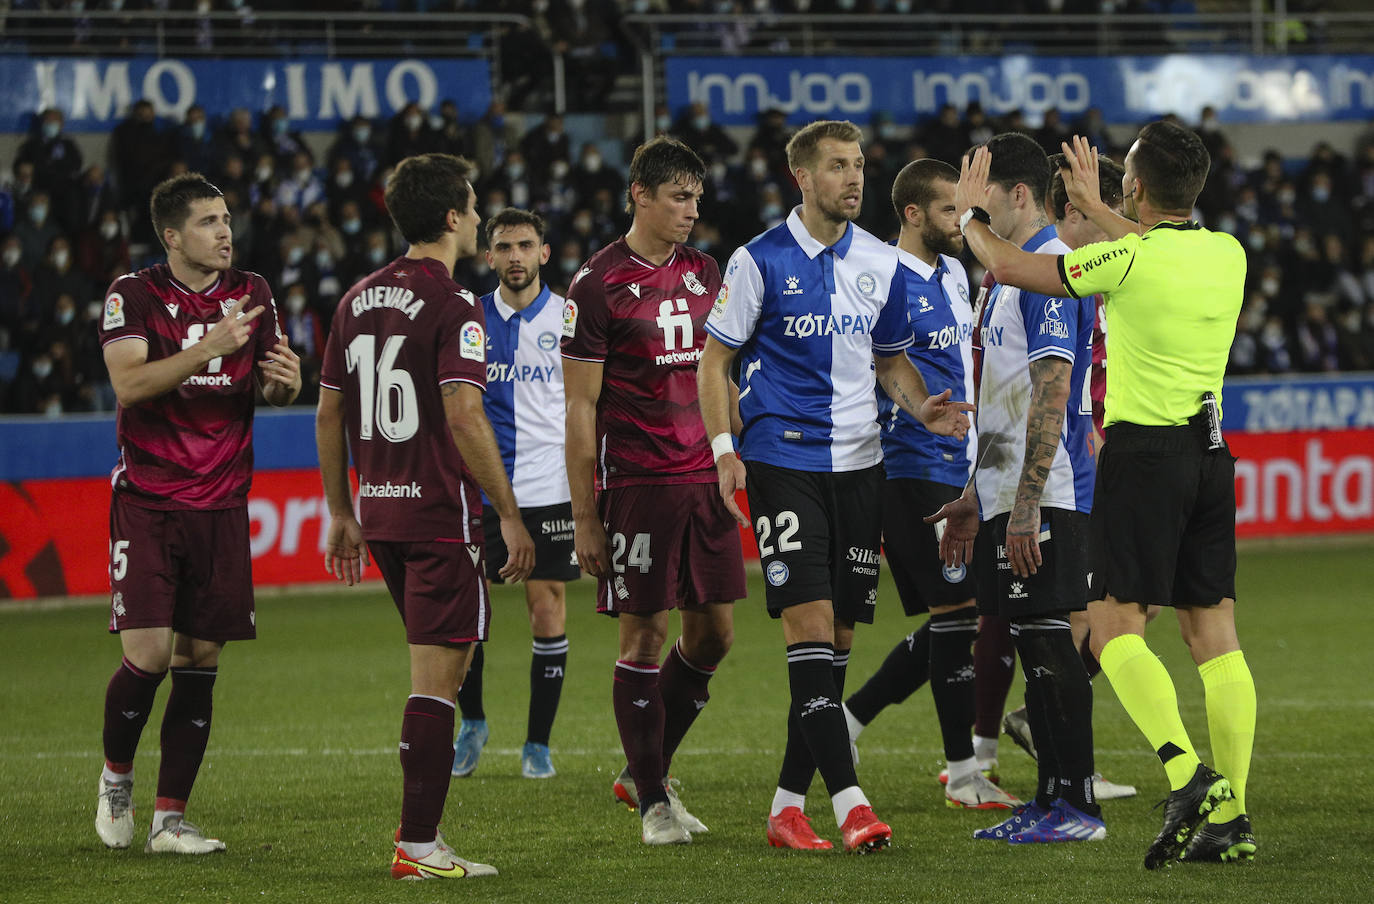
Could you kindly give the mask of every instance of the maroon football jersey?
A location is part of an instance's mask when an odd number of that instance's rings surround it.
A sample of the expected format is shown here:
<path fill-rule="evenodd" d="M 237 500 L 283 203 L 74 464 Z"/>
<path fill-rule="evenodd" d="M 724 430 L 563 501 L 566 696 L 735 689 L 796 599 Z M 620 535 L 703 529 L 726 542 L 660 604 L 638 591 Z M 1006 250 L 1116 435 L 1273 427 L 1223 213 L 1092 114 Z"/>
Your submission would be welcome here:
<path fill-rule="evenodd" d="M 696 368 L 706 341 L 704 325 L 720 286 L 719 268 L 713 258 L 681 244 L 663 265 L 656 266 L 633 253 L 623 238 L 595 253 L 574 278 L 565 303 L 562 348 L 563 357 L 603 364 L 603 383 L 597 407 L 597 484 L 601 487 L 712 482 L 718 479 L 700 413 Z"/>
<path fill-rule="evenodd" d="M 481 543 L 481 499 L 478 487 L 454 443 L 445 415 L 440 386 L 458 380 L 486 389 L 486 337 L 483 310 L 476 296 L 455 282 L 446 266 L 436 260 L 401 257 L 358 282 L 344 295 L 336 309 L 322 364 L 321 386 L 343 392 L 348 439 L 360 486 L 360 519 L 366 539 L 402 541 L 460 540 L 466 543 Z"/>
<path fill-rule="evenodd" d="M 281 328 L 271 290 L 261 275 L 230 268 L 206 291 L 195 293 L 174 278 L 168 265 L 162 264 L 115 279 L 107 292 L 99 332 L 102 347 L 118 341 L 145 341 L 148 361 L 168 358 L 199 342 L 239 297 L 250 295 L 245 312 L 264 305 L 268 309 L 254 321 L 251 339 L 234 354 L 214 359 L 173 391 L 131 407 L 117 406 L 117 436 L 121 456 L 112 474 L 112 487 L 136 504 L 159 509 L 223 509 L 245 504 L 251 481 L 253 455 L 251 442 L 255 399 L 253 368 L 281 338 Z"/>

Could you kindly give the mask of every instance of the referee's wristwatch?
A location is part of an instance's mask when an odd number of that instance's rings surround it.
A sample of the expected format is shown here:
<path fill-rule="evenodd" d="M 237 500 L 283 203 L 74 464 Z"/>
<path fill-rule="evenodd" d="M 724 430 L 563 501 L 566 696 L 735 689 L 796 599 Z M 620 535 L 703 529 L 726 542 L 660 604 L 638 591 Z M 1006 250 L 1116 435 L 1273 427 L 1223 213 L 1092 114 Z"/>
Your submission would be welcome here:
<path fill-rule="evenodd" d="M 990 226 L 990 214 L 983 208 L 976 206 L 972 206 L 960 217 L 959 224 L 960 233 L 965 233 L 968 223 L 972 220 L 977 220 L 985 224 Z"/>

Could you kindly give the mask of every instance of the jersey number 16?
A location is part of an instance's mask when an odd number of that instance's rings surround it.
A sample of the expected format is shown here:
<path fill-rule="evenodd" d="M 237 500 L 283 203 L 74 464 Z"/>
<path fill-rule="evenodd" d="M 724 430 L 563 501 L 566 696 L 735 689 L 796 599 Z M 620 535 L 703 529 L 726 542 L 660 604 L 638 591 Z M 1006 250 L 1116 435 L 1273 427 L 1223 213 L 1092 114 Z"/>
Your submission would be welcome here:
<path fill-rule="evenodd" d="M 419 425 L 418 404 L 414 383 L 409 373 L 394 364 L 406 337 L 397 335 L 386 337 L 379 361 L 376 355 L 376 336 L 369 334 L 359 334 L 349 343 L 346 353 L 346 362 L 349 373 L 357 372 L 360 398 L 360 416 L 359 437 L 363 440 L 372 439 L 376 428 L 386 440 L 396 443 L 407 441 L 416 435 Z"/>

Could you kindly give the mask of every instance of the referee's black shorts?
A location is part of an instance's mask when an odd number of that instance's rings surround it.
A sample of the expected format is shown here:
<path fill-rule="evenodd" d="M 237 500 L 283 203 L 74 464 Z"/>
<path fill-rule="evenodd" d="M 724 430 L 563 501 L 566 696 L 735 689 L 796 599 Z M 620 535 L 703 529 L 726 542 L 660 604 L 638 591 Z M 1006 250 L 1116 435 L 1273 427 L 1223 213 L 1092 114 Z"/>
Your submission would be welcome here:
<path fill-rule="evenodd" d="M 882 507 L 883 550 L 906 615 L 914 616 L 928 611 L 930 607 L 956 605 L 973 600 L 975 593 L 974 580 L 967 565 L 947 568 L 940 559 L 935 525 L 925 523 L 923 519 L 960 495 L 963 488 L 915 478 L 889 478 L 882 488 Z"/>
<path fill-rule="evenodd" d="M 776 618 L 789 606 L 824 599 L 831 600 L 835 617 L 851 623 L 872 623 L 876 604 L 881 533 L 879 498 L 885 483 L 882 465 L 851 472 L 813 472 L 796 470 L 748 461 L 746 490 L 765 579 L 765 593 L 769 615 Z"/>
<path fill-rule="evenodd" d="M 1182 607 L 1210 607 L 1235 596 L 1235 461 L 1228 447 L 1208 451 L 1205 431 L 1197 426 L 1155 427 L 1119 422 L 1106 428 L 1106 440 L 1098 456 L 1091 529 L 1095 565 L 1100 569 L 1104 592 L 1121 602 Z"/>
<path fill-rule="evenodd" d="M 1024 577 L 1015 575 L 1006 551 L 1006 535 L 1010 513 L 997 515 L 981 524 L 975 542 L 974 563 L 977 585 L 977 607 L 979 614 L 1011 619 L 1049 615 L 1084 610 L 1091 595 L 1092 576 L 1089 555 L 1089 515 L 1080 512 L 1055 508 L 1042 508 L 1038 543 L 1042 561 L 1035 574 Z"/>

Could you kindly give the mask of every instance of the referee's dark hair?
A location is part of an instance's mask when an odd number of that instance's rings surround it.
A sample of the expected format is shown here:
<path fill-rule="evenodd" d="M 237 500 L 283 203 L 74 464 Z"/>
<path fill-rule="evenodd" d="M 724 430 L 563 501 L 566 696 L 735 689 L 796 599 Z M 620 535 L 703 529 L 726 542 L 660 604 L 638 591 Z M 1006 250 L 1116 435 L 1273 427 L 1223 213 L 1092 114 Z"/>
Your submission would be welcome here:
<path fill-rule="evenodd" d="M 1098 161 L 1099 173 L 1099 192 L 1101 200 L 1110 208 L 1117 208 L 1123 200 L 1123 191 L 1122 187 L 1124 172 L 1122 167 L 1104 155 L 1099 155 Z M 1049 210 L 1052 221 L 1059 221 L 1064 219 L 1069 201 L 1061 169 L 1066 166 L 1065 154 L 1058 153 L 1048 157 L 1052 170 L 1051 182 L 1049 192 Z"/>
<path fill-rule="evenodd" d="M 546 226 L 544 219 L 537 213 L 512 207 L 506 207 L 487 219 L 485 226 L 485 232 L 488 248 L 490 248 L 493 240 L 494 234 L 498 229 L 522 226 L 528 226 L 532 228 L 541 242 L 543 242 Z"/>
<path fill-rule="evenodd" d="M 1210 156 L 1201 138 L 1193 130 L 1162 120 L 1147 125 L 1140 131 L 1133 150 L 1133 166 L 1136 178 L 1144 185 L 1148 198 L 1154 207 L 1162 211 L 1191 211 L 1205 183 L 1211 165 Z"/>
<path fill-rule="evenodd" d="M 1027 135 L 1016 132 L 1005 132 L 991 138 L 986 145 L 991 154 L 988 181 L 1009 192 L 1018 184 L 1025 184 L 1030 191 L 1032 202 L 1043 209 L 1050 180 L 1051 172 L 1047 156 L 1039 144 Z"/>
<path fill-rule="evenodd" d="M 707 167 L 698 154 L 678 139 L 665 135 L 660 135 L 641 145 L 635 150 L 630 164 L 625 209 L 628 213 L 634 210 L 633 186 L 637 184 L 653 195 L 661 185 L 674 183 L 689 184 L 693 182 L 704 184 Z"/>
<path fill-rule="evenodd" d="M 182 230 L 190 213 L 191 204 L 196 201 L 223 198 L 223 193 L 200 173 L 188 172 L 170 178 L 158 184 L 153 190 L 150 201 L 150 217 L 155 232 L 165 248 L 166 240 L 163 234 L 165 229 Z"/>
<path fill-rule="evenodd" d="M 905 211 L 908 206 L 914 205 L 924 210 L 937 198 L 936 185 L 940 182 L 958 183 L 960 173 L 944 161 L 924 157 L 906 164 L 895 178 L 890 197 L 899 222 L 905 224 Z"/>
<path fill-rule="evenodd" d="M 409 244 L 431 243 L 439 240 L 446 230 L 448 211 L 455 210 L 461 214 L 466 212 L 472 190 L 468 180 L 473 165 L 464 158 L 448 154 L 428 153 L 405 158 L 396 166 L 384 190 L 385 205 L 398 230 Z"/>

